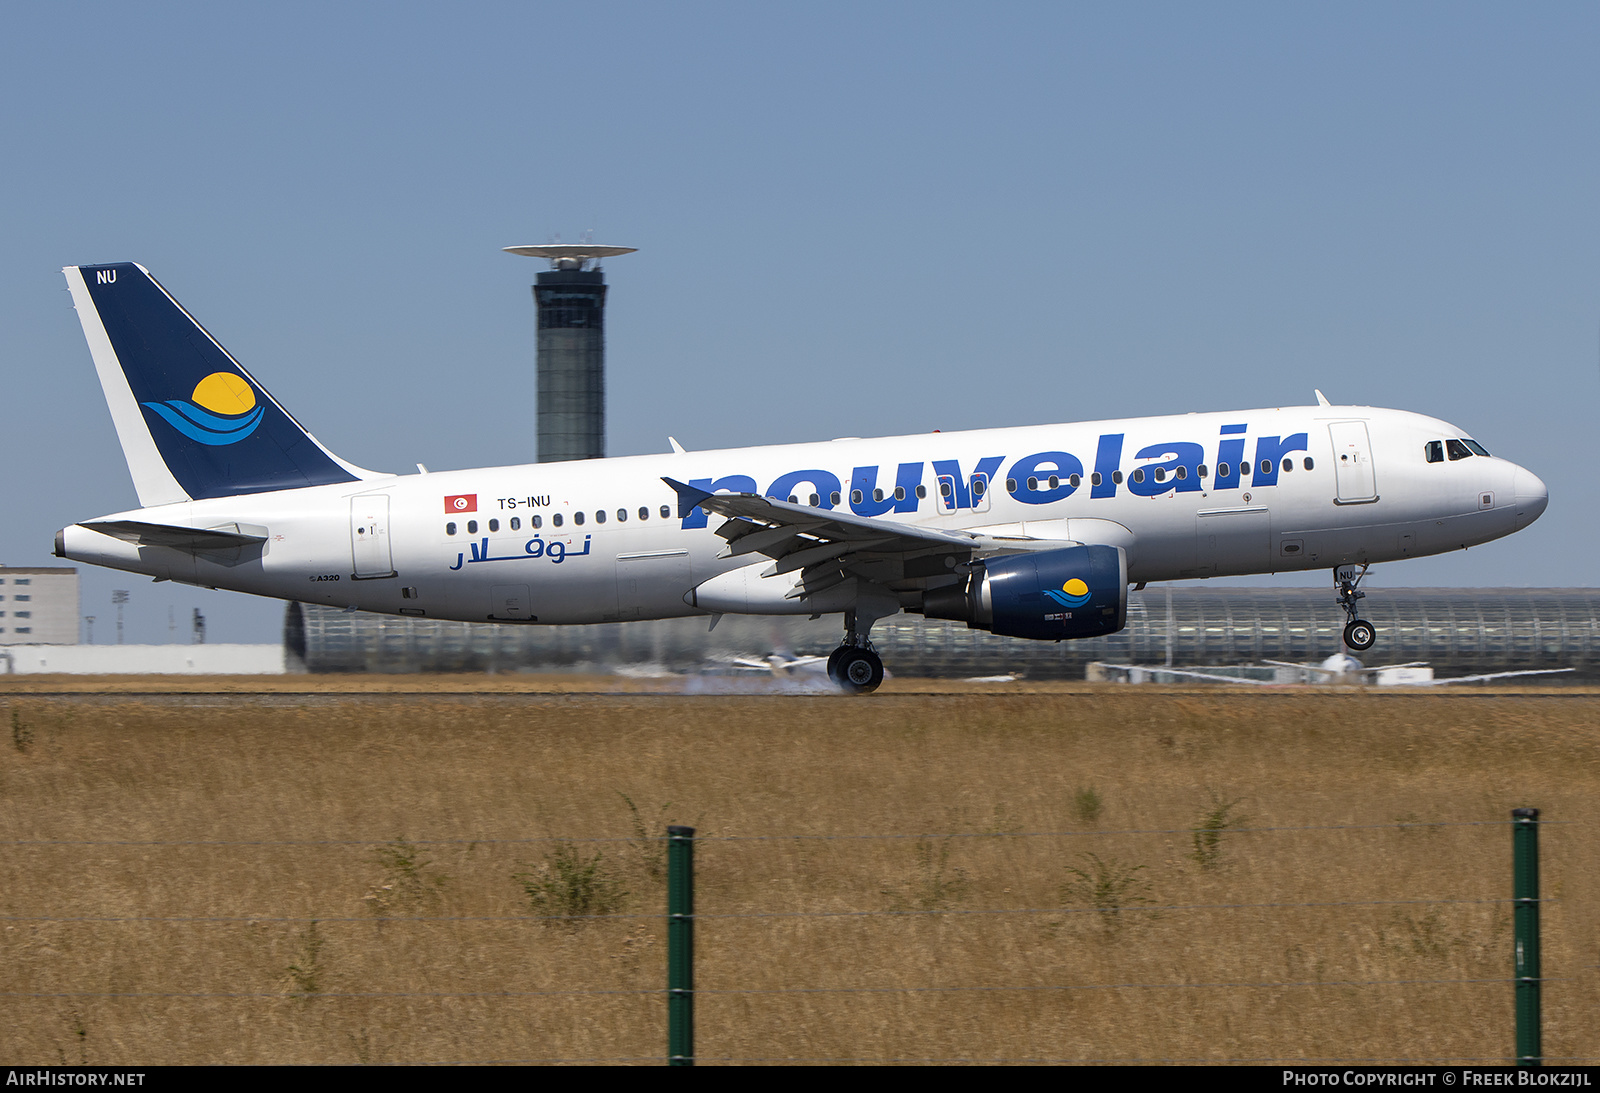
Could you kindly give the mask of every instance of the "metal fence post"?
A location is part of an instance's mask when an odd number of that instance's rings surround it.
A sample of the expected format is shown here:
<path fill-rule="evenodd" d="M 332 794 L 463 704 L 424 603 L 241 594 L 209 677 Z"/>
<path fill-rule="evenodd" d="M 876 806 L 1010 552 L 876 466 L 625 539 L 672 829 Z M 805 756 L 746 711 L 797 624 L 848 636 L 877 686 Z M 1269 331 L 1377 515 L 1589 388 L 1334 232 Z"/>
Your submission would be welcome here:
<path fill-rule="evenodd" d="M 1513 808 L 1515 980 L 1516 1062 L 1518 1066 L 1538 1066 L 1542 1065 L 1540 931 L 1539 915 L 1538 808 Z"/>
<path fill-rule="evenodd" d="M 693 930 L 694 924 L 693 859 L 694 827 L 668 826 L 668 1066 L 693 1066 L 694 1060 Z"/>

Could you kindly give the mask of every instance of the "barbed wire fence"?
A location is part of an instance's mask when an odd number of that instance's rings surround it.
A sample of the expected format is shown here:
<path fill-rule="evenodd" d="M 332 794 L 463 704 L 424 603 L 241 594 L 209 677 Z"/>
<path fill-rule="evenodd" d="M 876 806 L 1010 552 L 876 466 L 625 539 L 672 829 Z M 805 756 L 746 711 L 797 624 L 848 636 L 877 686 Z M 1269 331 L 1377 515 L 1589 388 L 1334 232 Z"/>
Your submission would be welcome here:
<path fill-rule="evenodd" d="M 204 856 L 356 851 L 387 869 L 358 914 L 92 912 L 58 889 L 31 910 L 13 885 L 0 917 L 13 949 L 0 1004 L 127 1004 L 122 1040 L 146 1003 L 188 1003 L 220 1024 L 247 1027 L 269 1007 L 399 1003 L 395 1010 L 365 1010 L 344 1037 L 359 1061 L 430 1063 L 1281 1063 L 1308 1064 L 1580 1062 L 1593 1058 L 1544 1056 L 1538 1040 L 1540 992 L 1594 976 L 1592 967 L 1541 975 L 1538 915 L 1557 902 L 1539 897 L 1536 830 L 1534 813 L 1507 820 L 1235 827 L 1224 814 L 1191 827 L 874 834 L 719 834 L 672 826 L 664 837 L 640 827 L 633 837 L 259 840 L 21 839 L 0 841 L 5 854 L 63 854 L 86 866 L 99 854 Z M 1193 876 L 1210 882 L 1225 858 L 1224 841 L 1257 835 L 1318 839 L 1444 833 L 1494 835 L 1456 860 L 1462 891 L 1387 897 L 1159 901 L 1148 886 L 1146 865 L 1080 848 L 1046 889 L 1058 898 L 1010 905 L 963 905 L 1029 885 L 974 886 L 951 849 L 975 844 L 1017 851 L 1013 874 L 1024 881 L 1039 860 L 1062 860 L 1060 848 L 1142 838 L 1180 849 Z M 1393 1053 L 1345 1055 L 1312 1046 L 1314 1023 L 1341 1005 L 1345 1011 L 1516 1013 L 1516 1027 L 1473 1027 L 1465 1037 L 1415 1036 L 1418 1020 L 1392 1038 Z M 191 990 L 161 979 L 165 960 L 179 977 L 204 977 L 206 959 L 221 953 L 215 931 L 298 927 L 275 982 Z M 506 854 L 544 853 L 543 861 L 517 864 L 522 908 L 451 914 L 445 884 L 424 854 L 447 852 L 506 865 Z M 434 985 L 387 990 L 338 987 L 324 962 L 329 930 L 341 928 L 387 955 L 421 951 L 420 974 Z M 1348 942 L 1351 917 L 1375 912 L 1429 974 L 1336 974 L 1315 953 L 1317 941 Z M 520 1038 L 454 1036 L 454 1055 L 397 1050 L 411 1026 L 436 1028 L 464 1003 L 530 1005 Z M 1164 1052 L 1157 1033 L 1135 1054 L 1096 1050 L 1096 1043 L 1152 995 L 1189 998 L 1171 1044 L 1217 1043 L 1217 1050 Z M 505 987 L 500 970 L 474 965 L 474 949 L 532 945 L 534 929 L 550 930 L 567 952 L 544 969 L 544 982 Z M 629 955 L 608 965 L 610 984 L 565 987 L 566 975 L 586 965 L 585 932 L 592 927 L 622 929 Z M 893 882 L 837 858 L 842 849 L 912 846 L 912 871 Z M 1294 938 L 1296 917 L 1322 923 L 1286 949 L 1302 973 L 1269 976 L 1248 945 L 1252 937 Z M 1116 974 L 1188 967 L 1175 957 L 1228 946 L 1233 967 L 1259 973 L 1211 976 Z M 652 883 L 628 910 L 605 856 L 628 857 Z M 81 1015 L 56 1046 L 62 1062 L 86 1051 L 89 1032 Z M 894 1048 L 907 1042 L 995 1043 L 994 1051 L 908 1052 Z M 105 929 L 158 929 L 176 937 L 148 939 L 146 957 Z M 1269 1036 L 1229 1022 L 1226 1004 L 1260 1020 L 1286 1022 Z M 636 1044 L 625 1053 L 538 1050 L 538 1046 Z M 584 1038 L 559 1023 L 604 1023 L 615 1035 Z M 729 882 L 758 872 L 765 902 Z M 1473 938 L 1440 918 L 1477 912 Z M 811 1028 L 824 1026 L 833 1050 L 808 1051 Z M 1504 837 L 1509 826 L 1519 844 L 1515 887 Z M 1382 955 L 1335 962 L 1343 968 L 1386 967 Z M 468 929 L 447 954 L 436 932 Z M 936 1024 L 954 999 L 979 1005 Z M 973 965 L 1004 980 L 958 981 Z M 1062 948 L 1088 957 L 1071 966 L 1048 956 Z M 30 954 L 78 954 L 42 967 Z M 655 948 L 650 926 L 664 926 L 667 953 Z M 88 941 L 39 933 L 83 928 Z M 1333 1021 L 1332 1040 L 1362 1025 Z M 582 1012 L 537 1007 L 562 1002 L 584 1003 Z M 779 1018 L 757 1010 L 762 1004 L 789 1006 Z M 894 1034 L 929 1019 L 921 1037 Z M 981 1025 L 1009 1021 L 1010 1036 Z"/>

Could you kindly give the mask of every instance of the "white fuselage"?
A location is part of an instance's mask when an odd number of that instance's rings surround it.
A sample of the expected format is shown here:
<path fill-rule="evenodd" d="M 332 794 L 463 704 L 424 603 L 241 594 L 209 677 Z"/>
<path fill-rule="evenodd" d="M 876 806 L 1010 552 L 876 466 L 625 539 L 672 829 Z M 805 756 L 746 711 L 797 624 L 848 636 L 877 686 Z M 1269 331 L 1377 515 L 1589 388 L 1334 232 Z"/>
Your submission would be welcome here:
<path fill-rule="evenodd" d="M 256 550 L 211 552 L 136 545 L 75 525 L 62 532 L 64 557 L 176 581 L 286 599 L 433 618 L 582 623 L 679 616 L 729 608 L 686 600 L 697 586 L 753 560 L 721 557 L 720 518 L 695 510 L 683 518 L 666 476 L 711 491 L 753 492 L 887 520 L 1006 538 L 1102 543 L 1127 549 L 1129 582 L 1303 570 L 1436 554 L 1504 537 L 1538 517 L 1548 500 L 1543 482 L 1507 460 L 1483 456 L 1427 462 L 1426 445 L 1469 435 L 1437 419 L 1392 409 L 1316 406 L 785 445 L 408 475 L 159 506 L 105 517 L 203 529 L 234 526 L 267 538 Z M 805 612 L 832 607 L 779 597 L 751 610 Z"/>

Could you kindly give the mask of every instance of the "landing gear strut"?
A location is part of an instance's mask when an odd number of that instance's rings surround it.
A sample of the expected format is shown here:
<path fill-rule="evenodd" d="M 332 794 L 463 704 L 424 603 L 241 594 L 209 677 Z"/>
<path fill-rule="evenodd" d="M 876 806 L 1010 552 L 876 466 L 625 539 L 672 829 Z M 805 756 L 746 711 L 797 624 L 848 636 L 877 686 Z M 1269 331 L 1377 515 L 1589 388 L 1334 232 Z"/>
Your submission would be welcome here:
<path fill-rule="evenodd" d="M 874 692 L 883 681 L 884 671 L 881 659 L 872 646 L 866 632 L 858 628 L 856 611 L 848 611 L 845 616 L 846 632 L 843 643 L 830 654 L 827 667 L 830 679 L 846 694 L 861 694 Z"/>
<path fill-rule="evenodd" d="M 1366 596 L 1358 587 L 1370 568 L 1369 564 L 1363 564 L 1358 572 L 1352 567 L 1338 567 L 1334 569 L 1334 579 L 1337 592 L 1337 601 L 1348 619 L 1343 632 L 1343 639 L 1346 646 L 1355 651 L 1364 652 L 1373 646 L 1376 636 L 1375 629 L 1371 623 L 1359 617 L 1358 602 Z"/>

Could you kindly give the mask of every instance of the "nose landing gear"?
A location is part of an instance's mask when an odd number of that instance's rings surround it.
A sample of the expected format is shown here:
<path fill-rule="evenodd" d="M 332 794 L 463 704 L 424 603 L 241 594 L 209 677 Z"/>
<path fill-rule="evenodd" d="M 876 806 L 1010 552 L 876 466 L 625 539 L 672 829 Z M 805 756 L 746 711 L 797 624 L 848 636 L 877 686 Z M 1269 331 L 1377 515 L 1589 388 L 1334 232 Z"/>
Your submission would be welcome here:
<path fill-rule="evenodd" d="M 1358 587 L 1370 568 L 1370 564 L 1363 564 L 1358 572 L 1351 566 L 1334 568 L 1334 580 L 1337 593 L 1337 602 L 1346 614 L 1347 622 L 1343 632 L 1344 643 L 1352 650 L 1362 653 L 1372 647 L 1376 638 L 1375 629 L 1371 623 L 1359 617 L 1358 602 L 1366 596 Z"/>

